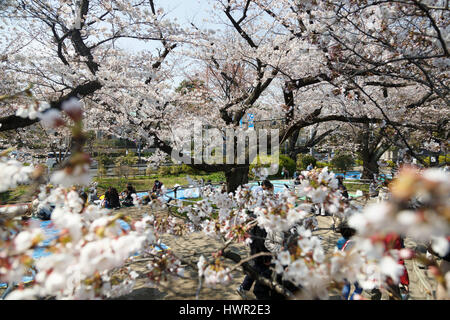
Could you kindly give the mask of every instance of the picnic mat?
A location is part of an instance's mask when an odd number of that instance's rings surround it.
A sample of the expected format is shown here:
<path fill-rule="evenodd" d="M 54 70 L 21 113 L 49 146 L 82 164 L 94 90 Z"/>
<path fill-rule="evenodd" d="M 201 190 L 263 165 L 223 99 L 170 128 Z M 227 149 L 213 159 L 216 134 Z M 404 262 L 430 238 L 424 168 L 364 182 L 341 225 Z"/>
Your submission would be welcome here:
<path fill-rule="evenodd" d="M 57 238 L 60 232 L 58 229 L 56 229 L 51 220 L 42 221 L 34 218 L 31 219 L 36 220 L 40 221 L 40 228 L 43 229 L 45 235 L 45 239 L 33 250 L 32 257 L 35 260 L 39 259 L 46 256 L 53 254 L 46 249 L 52 241 Z M 31 270 L 31 275 L 23 277 L 21 283 L 25 284 L 30 282 L 34 280 L 35 272 L 34 270 Z M 118 219 L 119 224 L 124 231 L 128 231 L 131 229 L 128 223 L 120 219 Z M 171 249 L 162 243 L 154 247 L 157 251 L 161 251 Z M 0 283 L 0 288 L 8 288 L 8 283 Z M 136 253 L 134 256 L 138 255 Z"/>

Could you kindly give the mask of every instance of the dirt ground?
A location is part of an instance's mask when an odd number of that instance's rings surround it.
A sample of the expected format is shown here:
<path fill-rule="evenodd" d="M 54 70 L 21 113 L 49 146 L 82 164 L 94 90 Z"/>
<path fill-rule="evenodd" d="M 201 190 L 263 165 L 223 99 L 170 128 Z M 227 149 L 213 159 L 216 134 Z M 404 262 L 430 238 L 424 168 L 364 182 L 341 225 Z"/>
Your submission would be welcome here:
<path fill-rule="evenodd" d="M 142 280 L 138 279 L 134 291 L 127 295 L 117 298 L 123 300 L 195 300 L 198 286 L 197 270 L 186 264 L 184 278 L 170 277 L 167 282 L 163 282 L 157 287 L 147 287 Z M 211 238 L 200 232 L 196 232 L 179 237 L 168 235 L 162 236 L 162 242 L 166 245 L 183 261 L 188 261 L 192 265 L 196 265 L 200 256 L 210 257 L 211 253 L 215 252 L 223 246 L 222 242 Z M 405 261 L 410 280 L 410 300 L 421 300 L 432 299 L 436 284 L 434 280 L 426 270 L 413 261 Z M 244 279 L 241 266 L 232 273 L 232 282 L 226 286 L 221 285 L 216 288 L 208 288 L 203 286 L 198 296 L 198 300 L 242 300 L 241 296 L 235 291 Z M 332 230 L 332 218 L 327 216 L 318 216 L 319 227 L 313 233 L 320 237 L 326 253 L 332 252 L 340 235 Z M 148 207 L 142 209 L 132 208 L 124 208 L 119 211 L 126 210 L 126 214 L 136 218 L 151 212 Z M 249 248 L 243 244 L 230 246 L 229 249 L 237 253 L 243 258 L 249 256 Z M 143 270 L 146 262 L 134 262 L 129 265 L 136 271 Z M 410 239 L 406 239 L 405 243 L 407 247 L 424 250 Z M 158 215 L 167 215 L 166 211 L 152 212 Z M 336 292 L 334 295 L 330 295 L 330 299 L 340 299 Z M 254 299 L 253 293 L 249 293 L 249 299 Z M 0 289 L 0 294 L 4 293 L 4 289 Z M 229 262 L 229 266 L 234 265 Z"/>
<path fill-rule="evenodd" d="M 134 291 L 126 296 L 120 297 L 120 299 L 147 299 L 182 300 L 187 299 L 192 300 L 196 299 L 196 293 L 198 285 L 197 275 L 197 271 L 187 265 L 184 279 L 172 277 L 168 282 L 157 288 L 147 288 L 142 285 L 142 281 L 138 281 Z M 223 245 L 220 241 L 210 238 L 200 232 L 196 232 L 180 237 L 176 237 L 169 235 L 165 235 L 162 239 L 164 244 L 170 247 L 176 255 L 184 260 L 190 261 L 196 264 L 200 255 L 209 256 Z M 422 300 L 431 299 L 436 286 L 435 282 L 425 270 L 416 265 L 411 261 L 406 261 L 406 266 L 409 274 L 410 282 L 410 300 Z M 241 296 L 237 294 L 236 290 L 245 276 L 239 267 L 233 274 L 233 280 L 228 286 L 219 286 L 214 289 L 203 286 L 198 297 L 199 300 L 242 300 Z M 331 229 L 333 222 L 331 217 L 327 216 L 318 216 L 319 227 L 313 233 L 320 237 L 326 253 L 332 252 L 340 235 Z M 249 248 L 243 244 L 232 246 L 229 248 L 239 254 L 243 259 L 249 255 Z M 407 247 L 416 248 L 417 244 L 407 238 L 405 242 Z M 338 293 L 330 295 L 330 299 L 339 299 Z M 142 213 L 138 210 L 132 214 L 138 216 Z M 250 292 L 249 299 L 254 299 L 254 297 Z M 370 297 L 366 294 L 362 294 L 367 298 Z"/>

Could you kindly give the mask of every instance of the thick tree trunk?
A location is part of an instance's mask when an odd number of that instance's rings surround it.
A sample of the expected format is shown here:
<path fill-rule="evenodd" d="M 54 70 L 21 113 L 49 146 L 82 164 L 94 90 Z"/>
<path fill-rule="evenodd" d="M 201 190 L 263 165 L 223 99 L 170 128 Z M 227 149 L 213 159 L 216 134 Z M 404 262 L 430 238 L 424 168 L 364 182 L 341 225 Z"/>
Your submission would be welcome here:
<path fill-rule="evenodd" d="M 369 124 L 365 124 L 362 132 L 360 138 L 360 155 L 363 162 L 363 166 L 362 179 L 373 179 L 374 174 L 378 174 L 379 170 L 377 160 L 378 160 L 373 149 L 371 148 L 370 139 L 370 135 Z M 375 147 L 376 149 L 376 144 Z"/>
<path fill-rule="evenodd" d="M 377 159 L 371 159 L 363 157 L 363 168 L 362 179 L 373 179 L 374 175 L 379 173 L 379 167 L 377 161 Z"/>
<path fill-rule="evenodd" d="M 230 169 L 230 170 L 225 172 L 227 188 L 228 193 L 232 192 L 234 193 L 239 186 L 248 183 L 248 180 L 249 166 L 242 165 L 242 166 Z"/>

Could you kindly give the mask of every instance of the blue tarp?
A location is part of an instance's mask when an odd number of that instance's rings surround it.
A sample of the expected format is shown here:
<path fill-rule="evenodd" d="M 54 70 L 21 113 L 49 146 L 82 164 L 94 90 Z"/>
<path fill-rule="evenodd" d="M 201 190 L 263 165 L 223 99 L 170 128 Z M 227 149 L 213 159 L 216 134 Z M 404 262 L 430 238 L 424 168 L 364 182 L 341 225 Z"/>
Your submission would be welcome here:
<path fill-rule="evenodd" d="M 33 251 L 32 258 L 36 260 L 41 258 L 53 254 L 50 252 L 46 251 L 46 249 L 52 241 L 58 237 L 60 231 L 53 225 L 51 220 L 42 221 L 38 219 L 32 219 L 40 221 L 40 228 L 42 228 L 46 237 Z M 118 219 L 119 224 L 124 231 L 129 231 L 131 228 L 128 223 L 120 219 Z M 22 283 L 27 283 L 31 282 L 34 278 L 34 271 L 32 276 L 26 276 L 22 278 Z M 159 246 L 155 246 L 156 250 L 159 251 L 170 249 L 167 246 L 161 243 Z M 0 288 L 5 288 L 9 285 L 6 283 L 0 283 Z"/>
<path fill-rule="evenodd" d="M 361 179 L 362 175 L 362 173 L 357 171 L 350 171 L 345 173 L 345 178 L 343 173 L 335 173 L 335 177 L 342 176 L 346 179 L 353 180 L 357 180 Z"/>
<path fill-rule="evenodd" d="M 178 189 L 176 194 L 176 198 L 173 190 L 166 192 L 163 196 L 163 200 L 176 199 L 182 200 L 185 199 L 196 198 L 201 197 L 197 187 L 194 187 L 189 189 Z M 286 189 L 285 184 L 290 188 L 294 186 L 293 180 L 286 181 L 288 180 L 270 180 L 274 185 L 274 192 L 277 193 L 283 192 Z M 360 179 L 362 173 L 354 171 L 356 172 L 348 172 L 346 175 L 346 179 Z M 143 198 L 143 197 L 148 195 L 148 192 L 138 192 L 137 195 L 139 198 Z M 259 185 L 255 182 L 251 182 L 253 183 L 249 183 L 251 189 L 252 189 Z M 342 175 L 344 174 L 336 174 L 336 176 Z M 186 190 L 189 190 L 187 195 Z"/>

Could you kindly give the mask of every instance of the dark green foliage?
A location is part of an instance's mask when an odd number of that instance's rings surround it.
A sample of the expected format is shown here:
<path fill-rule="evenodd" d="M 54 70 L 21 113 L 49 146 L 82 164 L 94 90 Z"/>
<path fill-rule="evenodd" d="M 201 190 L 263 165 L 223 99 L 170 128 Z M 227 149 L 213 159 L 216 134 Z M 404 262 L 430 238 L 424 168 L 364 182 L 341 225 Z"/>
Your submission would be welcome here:
<path fill-rule="evenodd" d="M 306 154 L 299 154 L 297 157 L 297 166 L 300 170 L 304 170 L 309 166 L 307 165 L 312 164 L 314 168 L 315 166 L 316 168 L 317 161 L 313 156 Z"/>
<path fill-rule="evenodd" d="M 349 170 L 354 164 L 354 159 L 352 155 L 348 154 L 344 154 L 338 153 L 331 161 L 331 163 L 335 169 L 345 172 Z"/>

